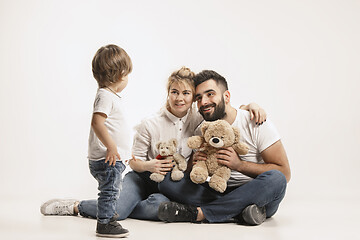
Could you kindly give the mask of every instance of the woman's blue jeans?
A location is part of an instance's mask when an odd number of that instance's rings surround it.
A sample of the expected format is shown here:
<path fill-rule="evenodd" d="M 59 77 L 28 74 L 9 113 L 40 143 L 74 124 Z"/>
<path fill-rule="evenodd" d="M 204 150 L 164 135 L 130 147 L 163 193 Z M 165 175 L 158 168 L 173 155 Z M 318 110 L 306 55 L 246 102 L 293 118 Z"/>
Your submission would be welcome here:
<path fill-rule="evenodd" d="M 178 182 L 171 181 L 168 175 L 165 178 L 159 185 L 160 192 L 174 201 L 198 207 L 203 211 L 204 215 L 209 222 L 225 222 L 233 218 L 237 219 L 248 205 L 255 204 L 260 207 L 265 206 L 267 217 L 274 215 L 278 208 L 280 203 L 284 197 L 286 189 L 287 183 L 285 176 L 279 170 L 272 170 L 263 173 L 247 183 L 235 188 L 228 188 L 224 193 L 220 193 L 210 188 L 207 183 L 201 184 L 196 184 L 191 181 L 188 174 L 185 174 L 184 178 Z"/>
<path fill-rule="evenodd" d="M 132 218 L 146 220 L 159 220 L 157 214 L 160 203 L 170 201 L 165 196 L 159 193 L 157 183 L 149 179 L 150 172 L 139 173 L 132 171 L 127 173 L 124 177 L 119 197 L 116 202 L 116 211 L 119 215 L 118 221 L 129 217 Z M 79 203 L 78 207 L 80 215 L 85 217 L 96 218 L 97 214 L 97 200 L 84 200 Z"/>

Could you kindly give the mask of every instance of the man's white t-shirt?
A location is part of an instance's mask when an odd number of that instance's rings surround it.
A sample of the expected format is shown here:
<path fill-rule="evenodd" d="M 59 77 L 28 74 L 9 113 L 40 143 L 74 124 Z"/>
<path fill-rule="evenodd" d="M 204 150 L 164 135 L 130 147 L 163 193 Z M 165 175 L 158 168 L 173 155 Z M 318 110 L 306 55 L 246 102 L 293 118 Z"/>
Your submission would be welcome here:
<path fill-rule="evenodd" d="M 239 128 L 241 137 L 240 140 L 245 143 L 249 146 L 249 150 L 248 154 L 244 155 L 240 155 L 241 160 L 257 163 L 264 163 L 260 153 L 263 151 L 279 140 L 280 140 L 280 136 L 272 122 L 268 118 L 261 126 L 257 126 L 253 120 L 250 120 L 250 112 L 243 110 L 237 110 L 237 115 L 235 120 L 232 126 Z M 230 178 L 228 182 L 228 187 L 234 187 L 239 186 L 253 179 L 252 178 L 232 169 Z"/>
<path fill-rule="evenodd" d="M 101 113 L 106 114 L 107 117 L 105 121 L 105 125 L 111 137 L 117 146 L 117 150 L 119 154 L 122 161 L 128 160 L 132 158 L 131 151 L 131 132 L 127 123 L 127 117 L 122 110 L 124 107 L 122 104 L 121 98 L 117 95 L 103 88 L 99 88 L 96 95 L 94 103 L 93 113 Z M 99 140 L 92 128 L 91 127 L 89 137 L 88 160 L 101 160 L 106 158 L 107 149 L 105 145 Z"/>

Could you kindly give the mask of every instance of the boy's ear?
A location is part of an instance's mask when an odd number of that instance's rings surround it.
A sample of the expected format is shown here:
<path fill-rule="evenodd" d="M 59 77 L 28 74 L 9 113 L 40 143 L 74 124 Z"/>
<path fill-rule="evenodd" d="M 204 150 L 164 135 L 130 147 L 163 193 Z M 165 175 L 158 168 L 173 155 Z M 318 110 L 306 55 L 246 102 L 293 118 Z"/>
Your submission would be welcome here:
<path fill-rule="evenodd" d="M 204 122 L 202 125 L 201 129 L 202 135 L 204 135 L 210 124 L 209 122 Z"/>

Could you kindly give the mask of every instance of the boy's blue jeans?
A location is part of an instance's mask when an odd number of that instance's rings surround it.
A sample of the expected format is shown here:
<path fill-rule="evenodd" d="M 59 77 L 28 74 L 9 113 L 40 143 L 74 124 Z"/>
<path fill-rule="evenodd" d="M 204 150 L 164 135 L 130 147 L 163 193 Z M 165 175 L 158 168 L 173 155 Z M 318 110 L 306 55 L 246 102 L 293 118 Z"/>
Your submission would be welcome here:
<path fill-rule="evenodd" d="M 117 220 L 122 220 L 129 217 L 132 218 L 146 220 L 159 220 L 157 214 L 159 205 L 163 202 L 171 201 L 163 195 L 159 193 L 157 185 L 159 185 L 150 179 L 150 172 L 138 173 L 134 171 L 129 171 L 124 177 L 120 194 L 120 196 L 117 200 L 116 207 L 116 211 L 119 216 Z M 78 209 L 81 216 L 87 217 L 96 218 L 97 214 L 97 200 L 81 200 L 78 206 Z"/>
<path fill-rule="evenodd" d="M 99 223 L 104 224 L 109 223 L 111 218 L 116 214 L 116 202 L 119 197 L 120 191 L 120 187 L 122 179 L 122 173 L 125 169 L 125 165 L 120 161 L 116 162 L 115 166 L 109 166 L 109 163 L 105 163 L 105 160 L 101 160 L 95 161 L 89 160 L 89 167 L 91 173 L 98 182 L 98 186 L 99 194 L 98 192 L 97 211 L 97 219 Z"/>
<path fill-rule="evenodd" d="M 278 208 L 280 203 L 284 197 L 286 189 L 287 183 L 285 176 L 279 170 L 270 170 L 259 175 L 254 179 L 236 188 L 229 188 L 223 193 L 216 192 L 215 190 L 211 189 L 207 183 L 201 184 L 196 184 L 191 181 L 187 172 L 184 177 L 184 178 L 177 182 L 170 180 L 168 173 L 164 180 L 159 183 L 159 191 L 172 200 L 178 202 L 198 207 L 200 207 L 204 215 L 209 222 L 225 222 L 231 219 L 238 219 L 242 213 L 243 209 L 250 205 L 255 204 L 260 207 L 265 206 L 267 217 L 274 215 Z"/>

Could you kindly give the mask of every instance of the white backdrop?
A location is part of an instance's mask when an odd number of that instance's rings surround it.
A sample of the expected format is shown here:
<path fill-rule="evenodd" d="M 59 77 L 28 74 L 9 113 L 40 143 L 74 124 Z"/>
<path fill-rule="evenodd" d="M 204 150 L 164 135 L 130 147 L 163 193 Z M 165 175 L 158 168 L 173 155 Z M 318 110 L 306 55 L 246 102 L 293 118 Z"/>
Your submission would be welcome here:
<path fill-rule="evenodd" d="M 360 196 L 355 184 L 359 182 L 358 172 L 360 167 L 358 153 L 360 138 L 359 82 L 360 78 L 360 0 L 318 0 L 290 1 L 196 0 L 168 1 L 164 0 L 142 1 L 135 0 L 123 1 L 108 0 L 98 1 L 82 1 L 0 0 L 0 101 L 1 107 L 0 146 L 1 165 L 0 170 L 1 198 L 37 198 L 43 200 L 54 197 L 94 198 L 97 192 L 95 180 L 90 176 L 87 165 L 87 143 L 93 99 L 97 86 L 91 72 L 91 60 L 98 47 L 111 43 L 117 44 L 125 49 L 133 60 L 134 68 L 124 93 L 133 126 L 145 116 L 158 110 L 164 103 L 166 94 L 165 87 L 166 79 L 171 72 L 184 65 L 196 72 L 206 69 L 213 69 L 228 79 L 234 106 L 254 101 L 264 107 L 282 135 L 292 169 L 293 176 L 288 188 L 288 198 L 321 196 L 325 197 Z"/>

